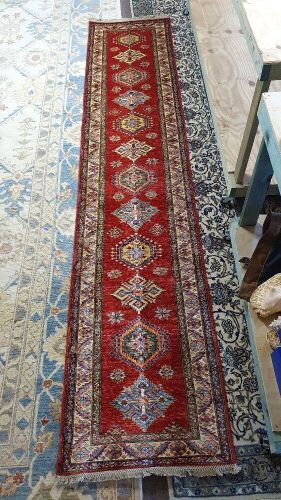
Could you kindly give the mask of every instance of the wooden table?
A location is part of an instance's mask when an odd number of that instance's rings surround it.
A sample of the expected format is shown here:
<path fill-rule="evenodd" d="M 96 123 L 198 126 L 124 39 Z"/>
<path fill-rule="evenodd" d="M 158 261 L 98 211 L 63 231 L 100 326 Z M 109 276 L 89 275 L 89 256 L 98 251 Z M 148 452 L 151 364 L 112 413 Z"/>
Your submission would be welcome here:
<path fill-rule="evenodd" d="M 281 4 L 280 0 L 234 0 L 243 31 L 245 35 L 249 50 L 257 72 L 257 78 L 253 97 L 235 169 L 234 176 L 237 183 L 242 184 L 247 165 L 258 126 L 257 111 L 262 93 L 268 91 L 271 80 L 281 80 Z"/>
<path fill-rule="evenodd" d="M 254 142 L 243 183 L 239 185 L 235 180 L 234 175 L 237 159 L 254 93 L 257 72 L 248 48 L 245 36 L 239 20 L 233 0 L 185 0 L 187 9 L 190 15 L 199 55 L 213 121 L 220 152 L 224 174 L 226 180 L 228 196 L 235 197 L 239 196 L 244 197 L 253 171 L 260 144 L 260 134 L 258 133 Z M 271 90 L 281 91 L 281 81 L 276 80 L 271 83 Z M 279 190 L 273 178 L 270 188 L 270 194 L 277 195 Z"/>

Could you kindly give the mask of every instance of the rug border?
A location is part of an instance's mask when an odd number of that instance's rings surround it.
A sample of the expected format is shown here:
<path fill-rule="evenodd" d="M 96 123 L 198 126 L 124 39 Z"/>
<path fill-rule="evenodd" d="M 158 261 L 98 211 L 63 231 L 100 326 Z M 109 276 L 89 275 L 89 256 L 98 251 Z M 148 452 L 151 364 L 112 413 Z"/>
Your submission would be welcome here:
<path fill-rule="evenodd" d="M 77 193 L 75 226 L 70 286 L 69 291 L 68 320 L 62 398 L 56 474 L 59 484 L 71 484 L 86 480 L 95 481 L 105 481 L 111 479 L 137 478 L 151 475 L 182 476 L 190 475 L 199 477 L 215 475 L 232 474 L 237 474 L 241 468 L 237 463 L 230 418 L 222 363 L 213 310 L 212 302 L 205 264 L 199 221 L 199 214 L 196 203 L 194 183 L 192 175 L 187 130 L 182 101 L 179 77 L 176 64 L 176 57 L 172 34 L 172 25 L 170 16 L 164 15 L 162 16 L 149 16 L 141 18 L 132 18 L 113 20 L 90 20 L 89 24 L 83 97 L 83 108 L 81 130 Z M 205 466 L 181 466 L 138 468 L 113 471 L 84 473 L 62 473 L 64 430 L 64 418 L 67 401 L 69 357 L 71 336 L 70 331 L 70 315 L 73 304 L 73 296 L 79 239 L 80 200 L 81 196 L 80 190 L 83 170 L 84 152 L 84 147 L 86 135 L 87 106 L 89 70 L 89 63 L 92 47 L 90 41 L 93 27 L 97 24 L 110 24 L 137 23 L 157 19 L 165 21 L 172 56 L 170 60 L 176 83 L 174 90 L 178 101 L 178 108 L 181 120 L 179 124 L 183 135 L 189 185 L 199 257 L 201 277 L 204 283 L 212 335 L 213 347 L 216 353 L 216 361 L 221 394 L 223 402 L 223 411 L 225 418 L 225 429 L 231 458 L 227 464 L 215 463 Z"/>

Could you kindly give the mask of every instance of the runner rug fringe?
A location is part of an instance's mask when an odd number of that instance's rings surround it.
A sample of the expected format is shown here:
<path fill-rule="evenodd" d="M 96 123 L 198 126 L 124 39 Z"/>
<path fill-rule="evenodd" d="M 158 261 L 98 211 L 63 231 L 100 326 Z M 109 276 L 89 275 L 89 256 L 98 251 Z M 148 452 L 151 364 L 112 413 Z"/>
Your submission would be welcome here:
<path fill-rule="evenodd" d="M 88 473 L 71 476 L 57 476 L 57 484 L 74 484 L 82 482 L 87 482 L 91 481 L 98 482 L 123 479 L 145 477 L 153 475 L 164 476 L 177 476 L 182 477 L 186 476 L 201 477 L 223 476 L 225 474 L 236 474 L 240 471 L 241 467 L 237 465 L 224 465 L 226 466 L 212 467 L 183 467 L 171 467 L 165 468 L 153 467 L 149 469 L 134 469 L 110 472 Z"/>
<path fill-rule="evenodd" d="M 143 20 L 90 23 L 85 84 L 76 228 L 70 301 L 64 388 L 57 472 L 60 482 L 97 481 L 143 476 L 151 474 L 204 476 L 238 472 L 232 439 L 221 363 L 205 269 L 182 109 L 169 18 L 150 19 Z"/>

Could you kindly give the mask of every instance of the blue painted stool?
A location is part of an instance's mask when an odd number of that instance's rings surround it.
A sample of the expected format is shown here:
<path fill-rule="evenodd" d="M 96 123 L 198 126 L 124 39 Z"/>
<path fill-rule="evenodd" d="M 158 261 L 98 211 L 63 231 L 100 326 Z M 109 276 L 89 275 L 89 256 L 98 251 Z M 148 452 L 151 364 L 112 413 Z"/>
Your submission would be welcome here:
<path fill-rule="evenodd" d="M 261 212 L 272 176 L 275 176 L 280 193 L 281 191 L 281 92 L 269 92 L 263 94 L 260 103 L 258 110 L 258 118 L 263 137 L 253 173 L 247 192 L 239 222 L 240 227 L 255 225 Z"/>
<path fill-rule="evenodd" d="M 277 347 L 272 351 L 271 356 L 272 362 L 278 387 L 280 395 L 281 397 L 281 347 Z M 281 341 L 281 328 L 277 333 L 280 343 Z"/>

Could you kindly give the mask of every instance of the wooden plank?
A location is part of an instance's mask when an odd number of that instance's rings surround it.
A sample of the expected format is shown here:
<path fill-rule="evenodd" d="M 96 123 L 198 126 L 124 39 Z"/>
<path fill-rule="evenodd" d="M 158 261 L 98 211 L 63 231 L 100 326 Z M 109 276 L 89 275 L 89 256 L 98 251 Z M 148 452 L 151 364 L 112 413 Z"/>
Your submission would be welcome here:
<path fill-rule="evenodd" d="M 281 34 L 280 30 L 281 22 L 281 13 L 280 0 L 266 0 L 266 4 L 264 0 L 236 0 L 238 9 L 240 9 L 245 22 L 244 26 L 246 38 L 248 39 L 249 45 L 255 52 L 252 58 L 260 60 L 260 65 L 274 65 L 279 71 L 279 78 L 281 78 Z"/>
<path fill-rule="evenodd" d="M 192 9 L 192 17 L 198 29 L 204 29 L 220 31 L 221 29 L 226 30 L 239 30 L 240 27 L 235 8 L 233 4 L 232 0 L 191 0 L 190 5 Z"/>
<path fill-rule="evenodd" d="M 251 177 L 247 174 L 247 182 L 248 184 L 241 185 L 236 183 L 233 172 L 231 173 L 226 176 L 227 187 L 227 191 L 231 197 L 245 197 L 247 193 L 248 187 L 249 182 Z M 274 182 L 270 184 L 269 188 L 268 189 L 268 195 L 276 196 L 280 194 L 279 190 L 274 178 Z"/>
<path fill-rule="evenodd" d="M 251 345 L 255 363 L 255 369 L 259 386 L 259 390 L 264 411 L 265 419 L 271 450 L 273 453 L 281 453 L 281 397 L 278 390 L 270 355 L 271 350 L 266 340 L 266 335 L 268 328 L 268 324 L 274 319 L 261 320 L 253 310 L 252 307 L 245 302 L 246 317 Z M 243 228 L 239 227 L 237 220 L 232 224 L 230 229 L 235 261 L 239 278 L 241 282 L 244 272 L 238 260 L 243 256 L 251 256 L 261 235 L 264 216 L 260 216 L 257 226 Z"/>
<path fill-rule="evenodd" d="M 246 43 L 232 0 L 187 0 L 198 48 L 202 68 L 220 150 L 229 194 L 236 196 L 244 196 L 254 167 L 260 144 L 260 135 L 256 138 L 244 179 L 243 184 L 237 185 L 233 175 L 237 159 L 254 91 L 257 74 Z M 274 82 L 274 90 L 281 90 L 281 82 Z M 279 193 L 274 184 L 270 189 L 271 194 Z"/>

